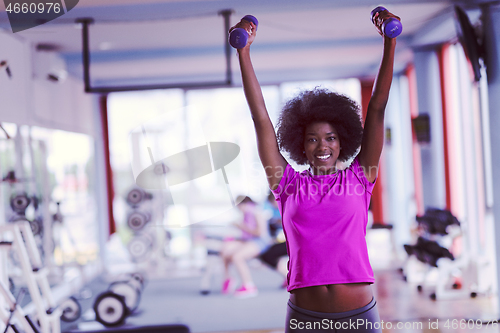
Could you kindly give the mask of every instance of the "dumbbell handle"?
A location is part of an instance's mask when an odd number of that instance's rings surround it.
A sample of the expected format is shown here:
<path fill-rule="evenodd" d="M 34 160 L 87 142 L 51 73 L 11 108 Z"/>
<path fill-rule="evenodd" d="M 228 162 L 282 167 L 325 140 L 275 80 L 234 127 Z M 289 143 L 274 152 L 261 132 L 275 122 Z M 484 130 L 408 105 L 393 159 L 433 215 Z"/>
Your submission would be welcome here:
<path fill-rule="evenodd" d="M 400 21 L 398 19 L 394 18 L 385 19 L 382 25 L 382 31 L 384 35 L 390 38 L 394 38 L 400 35 L 402 31 L 402 25 Z M 371 15 L 371 19 L 373 23 L 375 14 L 384 11 L 388 10 L 387 9 L 381 6 L 379 6 L 372 10 Z"/>
<path fill-rule="evenodd" d="M 245 47 L 247 43 L 248 39 L 248 33 L 245 29 L 239 28 L 234 28 L 229 35 L 229 42 L 232 47 L 238 49 Z M 257 26 L 258 26 L 258 21 L 254 16 L 250 15 L 245 15 L 242 19 L 253 23 Z"/>

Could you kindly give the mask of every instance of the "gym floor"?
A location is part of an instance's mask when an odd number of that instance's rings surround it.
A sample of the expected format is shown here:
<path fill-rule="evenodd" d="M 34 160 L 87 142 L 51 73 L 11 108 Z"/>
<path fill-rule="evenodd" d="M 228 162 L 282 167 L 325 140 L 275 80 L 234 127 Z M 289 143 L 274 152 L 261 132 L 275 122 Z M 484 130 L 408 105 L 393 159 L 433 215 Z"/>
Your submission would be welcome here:
<path fill-rule="evenodd" d="M 191 332 L 230 333 L 284 333 L 284 322 L 288 293 L 279 287 L 283 280 L 280 275 L 256 261 L 252 261 L 251 270 L 260 293 L 257 297 L 246 299 L 238 299 L 219 293 L 223 278 L 220 274 L 213 277 L 211 293 L 204 296 L 199 293 L 200 275 L 173 277 L 166 279 L 151 279 L 145 287 L 138 312 L 126 320 L 126 326 L 174 324 L 186 324 Z M 476 331 L 473 327 L 462 329 L 452 328 L 453 320 L 495 320 L 496 308 L 496 297 L 480 295 L 474 299 L 469 298 L 433 301 L 429 297 L 432 288 L 418 292 L 415 284 L 405 282 L 397 269 L 380 269 L 375 271 L 376 282 L 373 289 L 377 300 L 382 321 L 392 323 L 393 329 L 384 329 L 383 332 L 396 331 L 412 333 L 429 332 L 467 332 Z M 63 331 L 77 328 L 83 331 L 96 329 L 100 324 L 92 321 L 89 310 L 78 323 L 64 324 Z M 81 303 L 84 311 L 91 307 L 93 300 L 97 294 L 107 288 L 107 282 L 99 278 L 89 286 L 92 290 L 94 297 Z M 479 332 L 500 332 L 491 324 L 487 326 L 485 321 Z M 407 328 L 395 329 L 398 322 Z M 450 328 L 445 327 L 448 319 Z"/>

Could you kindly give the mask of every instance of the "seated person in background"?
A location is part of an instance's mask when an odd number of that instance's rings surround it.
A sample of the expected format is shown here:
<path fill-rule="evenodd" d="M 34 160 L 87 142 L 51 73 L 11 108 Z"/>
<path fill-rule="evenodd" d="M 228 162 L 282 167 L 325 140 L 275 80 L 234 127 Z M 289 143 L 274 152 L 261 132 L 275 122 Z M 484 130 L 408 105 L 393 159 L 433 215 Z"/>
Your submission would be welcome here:
<path fill-rule="evenodd" d="M 234 225 L 242 230 L 242 237 L 238 240 L 231 239 L 224 242 L 221 253 L 224 263 L 225 272 L 224 270 L 225 279 L 223 285 L 222 292 L 227 293 L 231 292 L 234 286 L 234 280 L 230 277 L 229 264 L 234 264 L 242 282 L 242 286 L 235 291 L 235 296 L 241 298 L 257 296 L 258 291 L 252 279 L 249 268 L 247 264 L 247 260 L 258 257 L 262 253 L 270 246 L 270 237 L 265 220 L 254 201 L 248 197 L 238 197 L 237 201 L 241 203 L 237 206 L 243 214 L 242 222 L 237 223 Z"/>
<path fill-rule="evenodd" d="M 283 275 L 285 279 L 281 287 L 286 288 L 287 286 L 288 260 L 287 248 L 283 231 L 281 217 L 275 198 L 272 192 L 270 192 L 264 204 L 264 209 L 267 213 L 269 230 L 274 244 L 261 254 L 259 258 L 268 265 Z"/>
<path fill-rule="evenodd" d="M 275 198 L 272 192 L 269 192 L 267 199 L 263 204 L 263 209 L 266 215 L 268 223 L 270 235 L 274 238 L 278 237 L 281 232 L 283 232 L 281 217 L 278 206 L 276 202 Z"/>

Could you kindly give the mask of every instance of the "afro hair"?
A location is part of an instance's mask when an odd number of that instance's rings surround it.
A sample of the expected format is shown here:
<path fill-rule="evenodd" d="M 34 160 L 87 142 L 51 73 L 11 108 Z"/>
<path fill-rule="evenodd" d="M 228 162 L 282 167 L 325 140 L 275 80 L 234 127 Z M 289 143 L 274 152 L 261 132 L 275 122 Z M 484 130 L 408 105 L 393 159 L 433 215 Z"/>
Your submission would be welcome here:
<path fill-rule="evenodd" d="M 308 160 L 304 154 L 305 130 L 310 124 L 318 122 L 326 122 L 330 124 L 337 130 L 342 148 L 338 160 L 342 161 L 346 161 L 355 155 L 362 141 L 363 129 L 360 114 L 360 109 L 357 103 L 346 96 L 321 88 L 316 87 L 315 89 L 303 91 L 297 96 L 286 103 L 280 115 L 277 126 L 277 138 L 279 146 L 281 150 L 289 153 L 290 158 L 300 165 L 308 164 Z"/>

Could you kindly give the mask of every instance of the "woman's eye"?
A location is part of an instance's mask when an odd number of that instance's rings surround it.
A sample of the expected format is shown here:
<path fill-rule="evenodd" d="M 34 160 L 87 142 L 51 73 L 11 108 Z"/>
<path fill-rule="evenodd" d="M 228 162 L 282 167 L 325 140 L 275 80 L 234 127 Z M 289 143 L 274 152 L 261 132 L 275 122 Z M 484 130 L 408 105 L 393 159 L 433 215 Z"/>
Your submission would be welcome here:
<path fill-rule="evenodd" d="M 331 141 L 337 139 L 334 137 L 329 137 L 330 142 Z"/>

